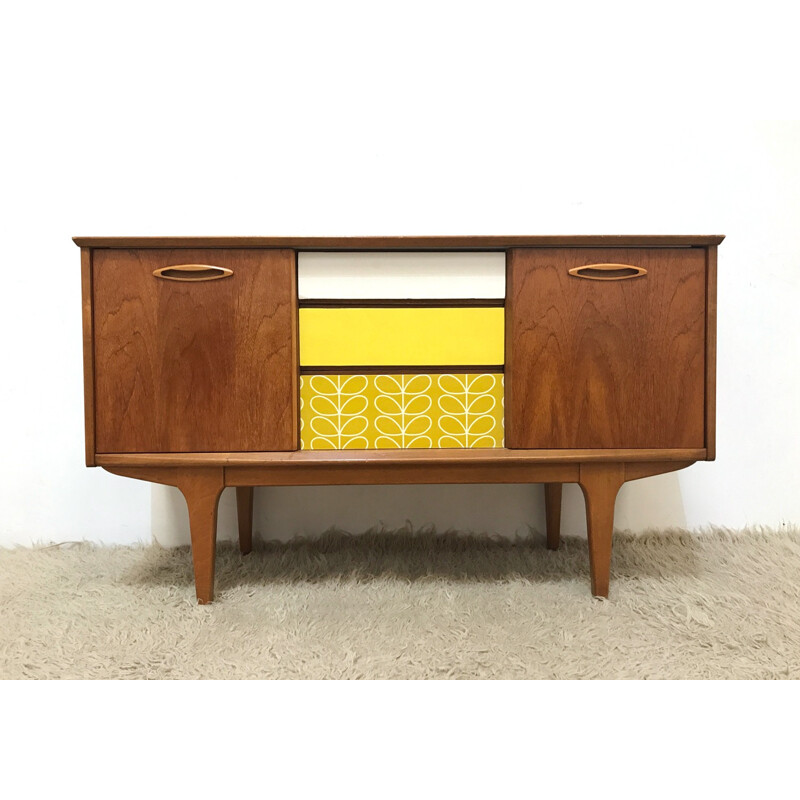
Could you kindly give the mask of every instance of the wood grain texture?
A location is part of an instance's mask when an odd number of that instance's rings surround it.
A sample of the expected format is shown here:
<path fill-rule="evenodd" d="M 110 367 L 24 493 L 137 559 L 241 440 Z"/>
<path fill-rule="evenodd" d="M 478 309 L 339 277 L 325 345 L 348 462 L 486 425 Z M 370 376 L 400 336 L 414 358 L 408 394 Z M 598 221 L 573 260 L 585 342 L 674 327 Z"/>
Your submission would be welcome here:
<path fill-rule="evenodd" d="M 83 347 L 84 401 L 85 447 L 85 458 L 86 466 L 95 466 L 96 439 L 95 418 L 95 387 L 94 348 L 93 344 L 94 334 L 92 291 L 92 253 L 90 249 L 82 248 L 81 253 L 82 315 Z"/>
<path fill-rule="evenodd" d="M 396 463 L 358 463 L 331 465 L 320 464 L 299 468 L 279 465 L 261 466 L 225 466 L 226 484 L 230 486 L 313 486 L 356 485 L 464 484 L 578 482 L 579 464 L 544 463 L 521 465 L 498 465 L 488 466 L 463 460 L 454 463 L 420 465 Z"/>
<path fill-rule="evenodd" d="M 625 480 L 626 482 L 662 474 L 686 468 L 692 465 L 695 461 L 680 461 L 678 462 L 629 462 L 625 463 Z"/>
<path fill-rule="evenodd" d="M 698 249 L 545 249 L 514 249 L 509 254 L 506 343 L 506 442 L 510 448 L 653 448 L 702 449 L 705 445 L 705 390 L 706 280 L 705 251 Z M 647 274 L 632 280 L 602 282 L 582 280 L 569 275 L 569 268 L 595 262 L 626 263 L 647 268 Z"/>
<path fill-rule="evenodd" d="M 298 446 L 297 388 L 297 340 L 294 254 L 290 251 L 123 251 L 95 250 L 93 254 L 94 338 L 97 447 L 100 452 L 182 452 L 291 450 Z M 193 283 L 162 281 L 152 277 L 154 269 L 191 260 L 232 269 L 234 274 L 224 280 Z"/>
<path fill-rule="evenodd" d="M 189 516 L 196 595 L 199 604 L 206 604 L 212 602 L 214 595 L 215 560 L 216 546 L 217 520 L 219 498 L 224 487 L 223 469 L 206 469 L 187 470 L 178 475 L 178 486 L 185 498 Z"/>
<path fill-rule="evenodd" d="M 562 495 L 563 485 L 560 483 L 545 483 L 544 487 L 545 503 L 547 548 L 551 550 L 558 550 L 560 543 L 560 533 L 562 502 Z"/>
<path fill-rule="evenodd" d="M 710 246 L 707 251 L 706 326 L 706 374 L 705 397 L 705 444 L 707 452 L 706 460 L 713 461 L 716 457 L 716 373 L 717 351 L 717 246 Z"/>
<path fill-rule="evenodd" d="M 430 466 L 468 462 L 488 467 L 550 463 L 637 462 L 692 462 L 705 459 L 705 449 L 689 450 L 550 450 L 490 448 L 459 449 L 455 449 L 340 451 L 250 452 L 185 453 L 102 453 L 97 455 L 97 464 L 106 467 L 177 467 L 194 465 L 201 466 L 275 466 L 299 469 L 311 466 L 330 466 L 381 462 L 387 464 Z"/>
<path fill-rule="evenodd" d="M 154 466 L 144 466 L 132 464 L 114 466 L 102 465 L 105 470 L 116 475 L 170 485 L 177 486 L 178 475 L 187 468 L 187 463 L 180 465 Z M 692 460 L 685 461 L 633 461 L 624 463 L 624 474 L 626 482 L 679 470 L 692 466 L 696 462 Z M 285 462 L 266 462 L 262 465 L 236 459 L 227 464 L 207 462 L 191 465 L 200 467 L 207 466 L 227 466 L 236 471 L 239 467 L 258 469 L 263 466 L 266 475 L 274 468 L 284 470 L 287 466 Z M 555 461 L 551 458 L 548 462 L 543 460 L 528 462 L 528 466 L 546 467 L 553 466 L 559 475 L 573 475 L 577 481 L 576 462 Z M 295 472 L 312 471 L 313 467 L 303 464 L 290 466 Z M 616 463 L 618 462 L 586 461 L 580 463 Z M 506 467 L 526 466 L 513 462 Z M 458 462 L 447 462 L 446 467 Z M 427 465 L 435 468 L 436 463 Z M 316 466 L 330 466 L 324 463 Z M 390 461 L 387 466 L 395 466 Z M 229 482 L 225 485 L 233 485 Z M 543 472 L 536 474 L 547 474 Z"/>
<path fill-rule="evenodd" d="M 73 237 L 73 241 L 80 247 L 114 248 L 191 248 L 271 248 L 315 251 L 384 250 L 426 251 L 433 250 L 501 250 L 513 247 L 682 247 L 719 245 L 725 237 L 721 235 L 574 235 L 538 236 L 499 235 L 495 236 L 382 236 L 360 237 L 265 237 L 261 236 L 213 237 Z"/>
<path fill-rule="evenodd" d="M 624 481 L 624 464 L 581 464 L 579 482 L 585 499 L 589 548 L 592 596 L 608 598 L 609 589 L 615 503 L 618 492 Z"/>
<path fill-rule="evenodd" d="M 252 549 L 253 516 L 254 491 L 253 487 L 236 487 L 238 532 L 240 551 L 243 554 L 249 554 Z"/>
<path fill-rule="evenodd" d="M 572 463 L 543 462 L 524 465 L 505 465 L 488 468 L 484 465 L 460 462 L 440 465 L 432 464 L 427 466 L 377 463 L 352 464 L 345 467 L 322 464 L 313 466 L 289 467 L 278 463 L 253 466 L 238 465 L 224 467 L 225 485 L 231 487 L 330 485 L 432 484 L 479 483 L 564 483 L 578 482 L 580 465 Z M 182 476 L 187 470 L 206 469 L 195 465 L 191 467 L 104 466 L 105 470 L 115 475 L 167 485 L 178 486 Z"/>
<path fill-rule="evenodd" d="M 237 465 L 224 467 L 225 485 L 231 487 L 327 485 L 355 483 L 370 484 L 383 477 L 397 478 L 386 482 L 404 484 L 425 482 L 419 479 L 425 474 L 435 476 L 431 483 L 478 483 L 481 471 L 489 475 L 488 483 L 511 482 L 521 483 L 578 482 L 580 464 L 546 462 L 523 465 L 509 465 L 500 470 L 494 480 L 493 474 L 498 468 L 487 470 L 486 466 L 454 463 L 422 467 L 416 466 L 366 462 L 362 464 L 352 464 L 343 469 L 324 464 L 298 467 L 287 467 L 279 463 L 260 465 Z M 191 471 L 208 469 L 208 466 L 193 465 L 191 466 L 104 466 L 105 471 L 120 476 L 178 487 L 184 476 Z M 514 475 L 516 480 L 504 481 L 507 475 Z M 457 466 L 467 466 L 466 470 L 454 471 Z M 458 475 L 467 479 L 460 481 L 452 479 Z M 330 484 L 324 479 L 334 476 Z M 357 476 L 363 477 L 361 481 L 352 480 Z"/>
<path fill-rule="evenodd" d="M 138 466 L 122 465 L 120 466 L 102 466 L 106 471 L 114 475 L 166 485 L 177 487 L 179 482 L 179 477 L 187 467 L 183 466 Z M 192 465 L 187 468 L 205 468 L 201 465 Z"/>

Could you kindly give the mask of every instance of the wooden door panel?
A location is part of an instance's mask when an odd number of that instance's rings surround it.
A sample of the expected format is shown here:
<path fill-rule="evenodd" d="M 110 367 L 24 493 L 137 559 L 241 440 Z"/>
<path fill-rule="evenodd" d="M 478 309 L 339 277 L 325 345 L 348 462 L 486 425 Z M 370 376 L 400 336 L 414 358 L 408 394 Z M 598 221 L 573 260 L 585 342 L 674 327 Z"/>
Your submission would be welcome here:
<path fill-rule="evenodd" d="M 293 250 L 95 250 L 93 257 L 96 425 L 98 452 L 193 452 L 290 450 L 298 448 L 297 356 L 295 271 Z M 234 274 L 218 280 L 183 282 L 155 278 L 155 269 L 182 264 L 206 264 L 230 269 Z"/>
<path fill-rule="evenodd" d="M 511 448 L 704 448 L 705 380 L 705 252 L 702 248 L 660 249 L 529 248 L 509 251 L 506 321 L 506 443 Z M 591 280 L 570 275 L 569 270 L 579 266 L 608 263 L 634 265 L 648 270 L 645 275 L 621 280 Z"/>

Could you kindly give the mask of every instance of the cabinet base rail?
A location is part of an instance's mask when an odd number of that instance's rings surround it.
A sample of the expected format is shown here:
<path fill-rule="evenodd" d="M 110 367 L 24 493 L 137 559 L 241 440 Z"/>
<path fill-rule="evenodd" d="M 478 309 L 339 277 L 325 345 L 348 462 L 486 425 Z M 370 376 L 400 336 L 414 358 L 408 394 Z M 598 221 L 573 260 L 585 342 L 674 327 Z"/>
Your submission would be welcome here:
<path fill-rule="evenodd" d="M 238 466 L 103 466 L 108 471 L 118 475 L 178 487 L 186 500 L 189 516 L 196 595 L 200 605 L 213 601 L 218 502 L 224 487 L 236 487 L 240 550 L 248 554 L 252 547 L 253 509 L 253 486 L 355 484 L 369 485 L 443 483 L 543 483 L 544 488 L 548 549 L 557 549 L 560 541 L 562 483 L 578 483 L 585 497 L 592 596 L 608 598 L 615 500 L 624 482 L 689 467 L 695 461 L 592 461 L 572 463 L 514 463 L 486 465 L 478 464 L 396 464 L 354 463 L 346 465 Z"/>

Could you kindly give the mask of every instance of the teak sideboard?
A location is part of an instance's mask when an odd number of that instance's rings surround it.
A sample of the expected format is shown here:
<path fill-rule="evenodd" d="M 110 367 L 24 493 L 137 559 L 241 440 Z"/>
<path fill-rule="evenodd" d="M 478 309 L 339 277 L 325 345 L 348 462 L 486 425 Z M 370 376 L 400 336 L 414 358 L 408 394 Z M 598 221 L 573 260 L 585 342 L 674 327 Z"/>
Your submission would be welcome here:
<path fill-rule="evenodd" d="M 352 484 L 542 483 L 544 488 L 548 548 L 559 546 L 562 483 L 578 482 L 585 496 L 592 594 L 608 597 L 615 498 L 623 482 L 676 470 L 715 456 L 716 277 L 718 236 L 485 236 L 469 237 L 269 238 L 76 238 L 82 266 L 86 463 L 116 474 L 179 487 L 188 505 L 197 599 L 204 604 L 213 599 L 217 506 L 223 488 L 236 487 L 241 551 L 249 553 L 252 543 L 253 487 Z"/>

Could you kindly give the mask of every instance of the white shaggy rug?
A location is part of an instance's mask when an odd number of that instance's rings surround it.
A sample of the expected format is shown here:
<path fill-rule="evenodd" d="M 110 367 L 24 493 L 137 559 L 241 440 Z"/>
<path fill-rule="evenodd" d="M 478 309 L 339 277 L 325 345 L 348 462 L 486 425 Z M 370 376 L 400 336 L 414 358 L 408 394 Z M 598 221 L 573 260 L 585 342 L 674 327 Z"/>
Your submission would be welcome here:
<path fill-rule="evenodd" d="M 157 546 L 117 548 L 72 545 L 0 551 L 0 678 L 800 678 L 800 531 L 725 531 L 697 534 L 678 531 L 615 536 L 610 601 L 590 598 L 586 540 L 565 538 L 560 552 L 546 552 L 542 536 L 515 542 L 449 534 L 378 532 L 355 537 L 331 532 L 319 540 L 264 544 L 244 558 L 230 545 L 219 545 L 216 602 L 208 607 L 195 605 L 189 550 L 164 550 Z"/>

